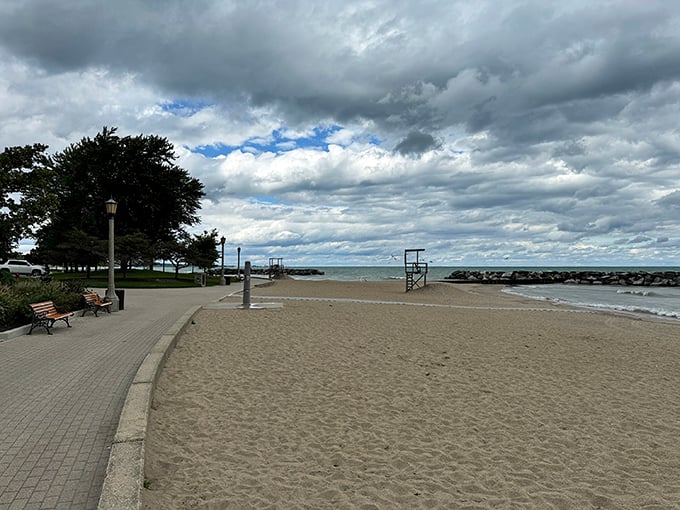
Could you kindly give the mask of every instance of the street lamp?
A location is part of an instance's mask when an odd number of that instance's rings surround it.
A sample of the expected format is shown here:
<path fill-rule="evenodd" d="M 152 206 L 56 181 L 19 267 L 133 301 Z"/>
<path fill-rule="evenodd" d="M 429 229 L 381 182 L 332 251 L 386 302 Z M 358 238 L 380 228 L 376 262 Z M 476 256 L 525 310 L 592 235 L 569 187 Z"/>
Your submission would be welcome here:
<path fill-rule="evenodd" d="M 112 311 L 119 311 L 119 301 L 115 291 L 114 270 L 114 219 L 117 209 L 117 202 L 111 198 L 105 202 L 109 228 L 108 253 L 108 287 L 106 293 L 106 299 L 112 303 L 110 307 Z"/>
<path fill-rule="evenodd" d="M 240 261 L 241 251 L 241 247 L 238 247 L 237 250 L 237 275 L 239 282 L 241 278 L 240 275 Z"/>
<path fill-rule="evenodd" d="M 220 240 L 221 246 L 221 277 L 220 284 L 222 285 L 226 285 L 225 277 L 224 272 L 224 248 L 226 240 L 224 236 L 222 236 Z"/>

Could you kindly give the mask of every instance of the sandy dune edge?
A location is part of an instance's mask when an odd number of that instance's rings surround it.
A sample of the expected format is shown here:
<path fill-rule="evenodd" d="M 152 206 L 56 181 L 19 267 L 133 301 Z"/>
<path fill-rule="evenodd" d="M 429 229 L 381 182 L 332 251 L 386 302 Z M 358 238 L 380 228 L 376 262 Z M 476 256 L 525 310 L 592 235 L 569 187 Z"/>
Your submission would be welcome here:
<path fill-rule="evenodd" d="M 676 325 L 594 313 L 571 313 L 548 304 L 502 295 L 494 288 L 437 284 L 405 295 L 401 283 L 282 282 L 255 290 L 252 296 L 307 296 L 507 308 L 499 310 L 325 301 L 285 300 L 283 310 L 203 310 L 179 341 L 161 376 L 154 401 L 146 452 L 146 476 L 152 487 L 144 492 L 144 509 L 227 508 L 680 508 L 680 328 Z"/>

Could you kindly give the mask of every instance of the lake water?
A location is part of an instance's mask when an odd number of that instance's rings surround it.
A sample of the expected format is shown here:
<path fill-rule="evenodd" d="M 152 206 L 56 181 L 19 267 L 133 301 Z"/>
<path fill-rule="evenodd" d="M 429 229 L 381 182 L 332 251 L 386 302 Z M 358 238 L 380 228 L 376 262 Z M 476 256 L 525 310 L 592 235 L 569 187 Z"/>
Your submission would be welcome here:
<path fill-rule="evenodd" d="M 531 298 L 578 306 L 608 310 L 647 314 L 669 318 L 680 319 L 680 287 L 650 287 L 583 285 L 550 284 L 548 285 L 529 285 L 506 288 L 505 292 Z"/>
<path fill-rule="evenodd" d="M 549 284 L 545 285 L 522 285 L 506 288 L 505 292 L 539 300 L 547 300 L 563 304 L 609 310 L 613 310 L 656 315 L 662 317 L 680 319 L 680 287 L 649 287 Z M 403 264 L 392 266 L 317 267 L 326 274 L 317 276 L 294 277 L 298 279 L 311 280 L 366 281 L 405 280 Z M 581 270 L 606 271 L 680 271 L 679 267 L 495 267 L 430 267 L 427 277 L 430 282 L 445 278 L 454 271 L 462 269 L 469 270 L 507 271 L 518 270 L 575 271 Z"/>

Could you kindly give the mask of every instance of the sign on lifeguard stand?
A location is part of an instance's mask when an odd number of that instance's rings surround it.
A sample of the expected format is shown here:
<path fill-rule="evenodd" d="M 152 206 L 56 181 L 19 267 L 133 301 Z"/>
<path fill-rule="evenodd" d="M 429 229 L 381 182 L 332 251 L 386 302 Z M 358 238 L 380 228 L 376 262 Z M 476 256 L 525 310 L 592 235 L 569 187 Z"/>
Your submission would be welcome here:
<path fill-rule="evenodd" d="M 406 249 L 404 252 L 404 262 L 406 278 L 406 292 L 407 292 L 416 288 L 426 286 L 426 282 L 428 269 L 428 263 L 420 261 L 419 256 L 421 252 L 426 251 L 423 249 Z"/>

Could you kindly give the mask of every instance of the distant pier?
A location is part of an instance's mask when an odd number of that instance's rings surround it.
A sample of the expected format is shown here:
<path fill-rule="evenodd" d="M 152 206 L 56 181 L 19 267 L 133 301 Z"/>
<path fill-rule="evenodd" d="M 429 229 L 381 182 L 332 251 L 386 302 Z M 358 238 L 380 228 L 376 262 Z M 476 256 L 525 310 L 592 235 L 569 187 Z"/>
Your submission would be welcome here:
<path fill-rule="evenodd" d="M 286 267 L 281 270 L 281 275 L 296 276 L 318 276 L 325 275 L 325 272 L 314 268 L 294 268 Z M 269 275 L 270 269 L 267 267 L 255 268 L 254 266 L 251 270 L 251 274 Z M 225 268 L 225 275 L 236 275 L 236 270 L 232 268 Z"/>

